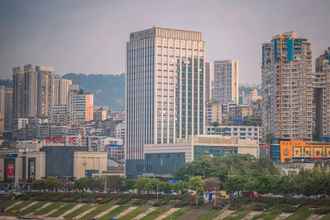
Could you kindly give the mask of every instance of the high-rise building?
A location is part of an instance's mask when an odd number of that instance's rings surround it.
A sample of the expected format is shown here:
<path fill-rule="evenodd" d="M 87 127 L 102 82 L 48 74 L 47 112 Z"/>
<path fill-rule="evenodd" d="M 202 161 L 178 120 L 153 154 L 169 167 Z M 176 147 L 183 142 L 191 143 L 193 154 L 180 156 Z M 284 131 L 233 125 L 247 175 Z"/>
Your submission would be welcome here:
<path fill-rule="evenodd" d="M 211 81 L 210 68 L 210 64 L 209 62 L 205 62 L 205 101 L 208 103 L 210 101 L 211 97 Z"/>
<path fill-rule="evenodd" d="M 5 118 L 4 125 L 5 131 L 12 131 L 13 123 L 13 88 L 5 88 L 5 111 L 4 120 Z"/>
<path fill-rule="evenodd" d="M 316 71 L 314 75 L 313 85 L 314 93 L 314 107 L 313 111 L 314 121 L 314 138 L 319 139 L 325 138 L 330 139 L 330 113 L 328 109 L 330 109 L 330 46 L 328 50 L 317 58 L 315 63 Z"/>
<path fill-rule="evenodd" d="M 93 119 L 93 107 L 94 109 L 93 102 L 93 94 L 87 93 L 78 93 L 80 94 L 75 94 L 72 96 L 71 105 L 71 113 L 72 115 L 71 120 L 73 125 L 80 125 L 86 122 L 92 121 Z"/>
<path fill-rule="evenodd" d="M 62 78 L 58 76 L 55 76 L 54 80 L 53 78 L 52 86 L 53 92 L 52 105 L 69 105 L 69 98 L 70 88 L 72 84 L 72 81 L 67 79 Z"/>
<path fill-rule="evenodd" d="M 66 126 L 71 124 L 71 116 L 68 105 L 54 105 L 50 108 L 49 117 L 49 122 L 54 125 L 61 126 Z"/>
<path fill-rule="evenodd" d="M 14 118 L 21 118 L 25 117 L 26 113 L 25 106 L 26 108 L 25 91 L 25 84 L 24 69 L 21 67 L 16 67 L 14 68 L 13 69 L 13 102 Z"/>
<path fill-rule="evenodd" d="M 129 42 L 127 44 L 127 78 L 126 85 L 127 93 L 126 97 L 127 117 L 126 154 L 127 164 L 126 162 L 127 175 L 130 175 L 132 170 L 139 172 L 143 169 L 143 162 L 144 154 L 143 150 L 144 144 L 158 144 L 175 143 L 176 139 L 187 139 L 189 135 L 202 134 L 204 130 L 205 116 L 205 43 L 200 32 L 153 27 L 153 28 L 137 32 L 131 33 Z"/>
<path fill-rule="evenodd" d="M 222 104 L 233 103 L 238 104 L 239 102 L 238 79 L 239 78 L 238 61 L 236 60 L 225 60 L 223 61 L 214 61 L 214 75 L 213 100 L 218 102 Z"/>
<path fill-rule="evenodd" d="M 263 141 L 270 138 L 272 133 L 271 128 L 271 113 L 270 111 L 271 107 L 272 85 L 272 75 L 273 77 L 272 70 L 272 44 L 270 43 L 264 43 L 262 46 L 262 67 L 261 65 L 262 73 L 262 84 L 261 89 L 262 103 L 261 107 L 262 111 L 262 129 L 261 129 Z"/>
<path fill-rule="evenodd" d="M 48 117 L 49 106 L 51 105 L 52 93 L 52 89 L 51 83 L 53 75 L 54 69 L 48 66 L 35 66 L 30 64 L 23 67 L 17 67 L 13 68 L 14 94 L 13 92 L 14 112 L 14 118 L 39 117 Z"/>
<path fill-rule="evenodd" d="M 2 136 L 5 130 L 5 88 L 4 86 L 0 86 L 0 137 Z"/>
<path fill-rule="evenodd" d="M 312 102 L 313 96 L 312 79 L 312 59 L 311 46 L 308 40 L 304 38 L 299 38 L 295 32 L 288 32 L 277 35 L 272 38 L 271 43 L 264 44 L 262 48 L 262 73 L 263 119 L 263 130 L 264 138 L 270 135 L 274 138 L 279 139 L 311 139 L 313 123 L 312 113 L 313 107 Z"/>
<path fill-rule="evenodd" d="M 25 105 L 25 117 L 35 117 L 37 116 L 38 106 L 38 98 L 39 100 L 38 91 L 38 74 L 35 68 L 35 66 L 31 65 L 28 65 L 24 66 L 24 92 L 25 97 L 24 98 L 26 102 Z"/>
<path fill-rule="evenodd" d="M 326 67 L 327 68 L 329 64 L 330 66 L 330 47 L 328 47 L 328 49 L 321 55 L 316 59 L 315 66 L 315 72 L 324 72 Z"/>
<path fill-rule="evenodd" d="M 37 89 L 38 93 L 37 98 L 37 116 L 41 118 L 46 117 L 48 117 L 49 109 L 51 107 L 52 103 L 53 93 L 52 88 L 52 84 L 54 75 L 54 71 L 53 67 L 45 66 L 38 66 L 35 68 L 38 75 L 37 84 Z"/>

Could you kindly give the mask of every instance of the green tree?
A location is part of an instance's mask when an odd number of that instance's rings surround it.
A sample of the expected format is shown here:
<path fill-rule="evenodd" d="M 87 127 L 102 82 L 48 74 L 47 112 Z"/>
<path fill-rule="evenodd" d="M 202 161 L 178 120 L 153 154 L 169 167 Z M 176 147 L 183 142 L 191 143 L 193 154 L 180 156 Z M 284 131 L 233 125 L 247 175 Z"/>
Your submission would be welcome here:
<path fill-rule="evenodd" d="M 63 183 L 55 177 L 47 177 L 45 180 L 46 188 L 49 190 L 53 191 L 57 191 L 58 189 L 63 188 Z"/>
<path fill-rule="evenodd" d="M 214 177 L 210 177 L 204 180 L 204 189 L 209 192 L 213 191 L 217 191 L 222 188 L 222 186 L 218 178 Z"/>
<path fill-rule="evenodd" d="M 149 190 L 145 187 L 150 187 L 150 183 L 149 178 L 145 177 L 139 177 L 135 183 L 135 187 L 138 191 L 138 193 L 145 192 L 143 191 Z"/>
<path fill-rule="evenodd" d="M 44 179 L 39 179 L 41 180 L 34 180 L 32 183 L 32 189 L 37 190 L 43 190 L 47 189 L 46 182 Z"/>
<path fill-rule="evenodd" d="M 190 178 L 188 184 L 189 188 L 195 191 L 196 193 L 196 199 L 195 201 L 197 207 L 198 205 L 198 201 L 201 194 L 203 193 L 204 189 L 204 185 L 203 180 L 201 176 L 195 176 Z"/>
<path fill-rule="evenodd" d="M 74 188 L 79 190 L 80 191 L 85 191 L 89 189 L 93 186 L 93 179 L 90 177 L 82 177 L 80 178 L 74 182 Z"/>

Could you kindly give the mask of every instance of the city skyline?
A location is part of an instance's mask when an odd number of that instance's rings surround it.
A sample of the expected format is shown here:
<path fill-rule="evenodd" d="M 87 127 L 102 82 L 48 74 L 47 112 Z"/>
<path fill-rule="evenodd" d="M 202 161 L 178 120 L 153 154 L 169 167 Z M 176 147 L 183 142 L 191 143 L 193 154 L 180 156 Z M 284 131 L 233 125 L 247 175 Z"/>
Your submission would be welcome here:
<path fill-rule="evenodd" d="M 58 1 L 52 2 L 35 1 L 36 4 L 18 1 L 3 1 L 0 11 L 0 52 L 0 75 L 7 78 L 11 78 L 11 67 L 29 63 L 54 65 L 59 74 L 71 72 L 98 73 L 118 73 L 125 72 L 125 44 L 128 33 L 156 26 L 171 28 L 194 30 L 202 32 L 207 47 L 207 61 L 227 59 L 236 59 L 240 61 L 240 83 L 260 83 L 261 45 L 275 34 L 294 30 L 301 36 L 310 39 L 313 53 L 313 60 L 327 48 L 330 35 L 326 28 L 330 20 L 330 16 L 327 12 L 330 5 L 330 2 L 320 0 L 316 3 L 308 1 L 299 1 L 299 5 L 294 4 L 298 1 L 278 1 L 272 4 L 268 1 L 259 2 L 255 1 L 244 2 L 212 1 L 202 5 L 195 1 L 180 1 L 170 5 L 153 1 L 140 1 L 136 3 L 125 1 L 100 1 L 89 3 L 87 1 L 71 2 Z M 45 51 L 45 53 L 38 52 L 31 56 L 32 51 Z"/>

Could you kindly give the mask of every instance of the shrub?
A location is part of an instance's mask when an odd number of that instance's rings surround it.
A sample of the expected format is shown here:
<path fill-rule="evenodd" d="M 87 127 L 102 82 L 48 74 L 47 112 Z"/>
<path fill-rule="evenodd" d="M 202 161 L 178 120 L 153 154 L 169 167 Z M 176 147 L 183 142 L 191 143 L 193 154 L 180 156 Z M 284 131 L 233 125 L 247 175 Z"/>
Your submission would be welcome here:
<path fill-rule="evenodd" d="M 320 207 L 322 208 L 317 208 L 313 210 L 313 213 L 319 215 L 323 215 L 330 214 L 330 207 Z"/>

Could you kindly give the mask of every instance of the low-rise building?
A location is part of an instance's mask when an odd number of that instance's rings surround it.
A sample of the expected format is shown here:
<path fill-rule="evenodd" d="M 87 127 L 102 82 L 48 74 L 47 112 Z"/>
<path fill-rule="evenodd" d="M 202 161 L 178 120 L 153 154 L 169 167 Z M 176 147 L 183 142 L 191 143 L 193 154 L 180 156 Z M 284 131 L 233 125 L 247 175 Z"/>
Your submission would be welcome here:
<path fill-rule="evenodd" d="M 296 161 L 305 162 L 311 162 L 325 160 L 330 160 L 330 142 L 314 142 L 299 140 L 292 140 L 290 141 L 280 141 L 280 161 L 283 162 L 292 162 Z"/>
<path fill-rule="evenodd" d="M 107 152 L 91 152 L 87 151 L 87 147 L 67 146 L 53 145 L 43 146 L 45 143 L 38 141 L 27 142 L 18 144 L 16 148 L 6 149 L 0 149 L 0 181 L 17 184 L 21 182 L 26 182 L 50 176 L 53 176 L 61 178 L 76 179 L 86 176 L 91 176 L 95 174 L 101 174 L 107 171 Z"/>
<path fill-rule="evenodd" d="M 220 125 L 218 126 L 209 126 L 206 128 L 208 136 L 209 135 L 220 135 L 224 136 L 237 137 L 241 139 L 252 139 L 258 141 L 260 140 L 260 127 L 256 126 L 233 125 Z"/>
<path fill-rule="evenodd" d="M 148 144 L 144 145 L 145 173 L 166 176 L 172 175 L 187 163 L 205 156 L 215 157 L 228 155 L 241 154 L 249 154 L 259 159 L 259 146 L 257 141 L 248 139 L 244 140 L 236 137 L 228 137 L 213 135 L 192 136 L 188 141 L 181 141 L 179 139 L 177 144 Z"/>

